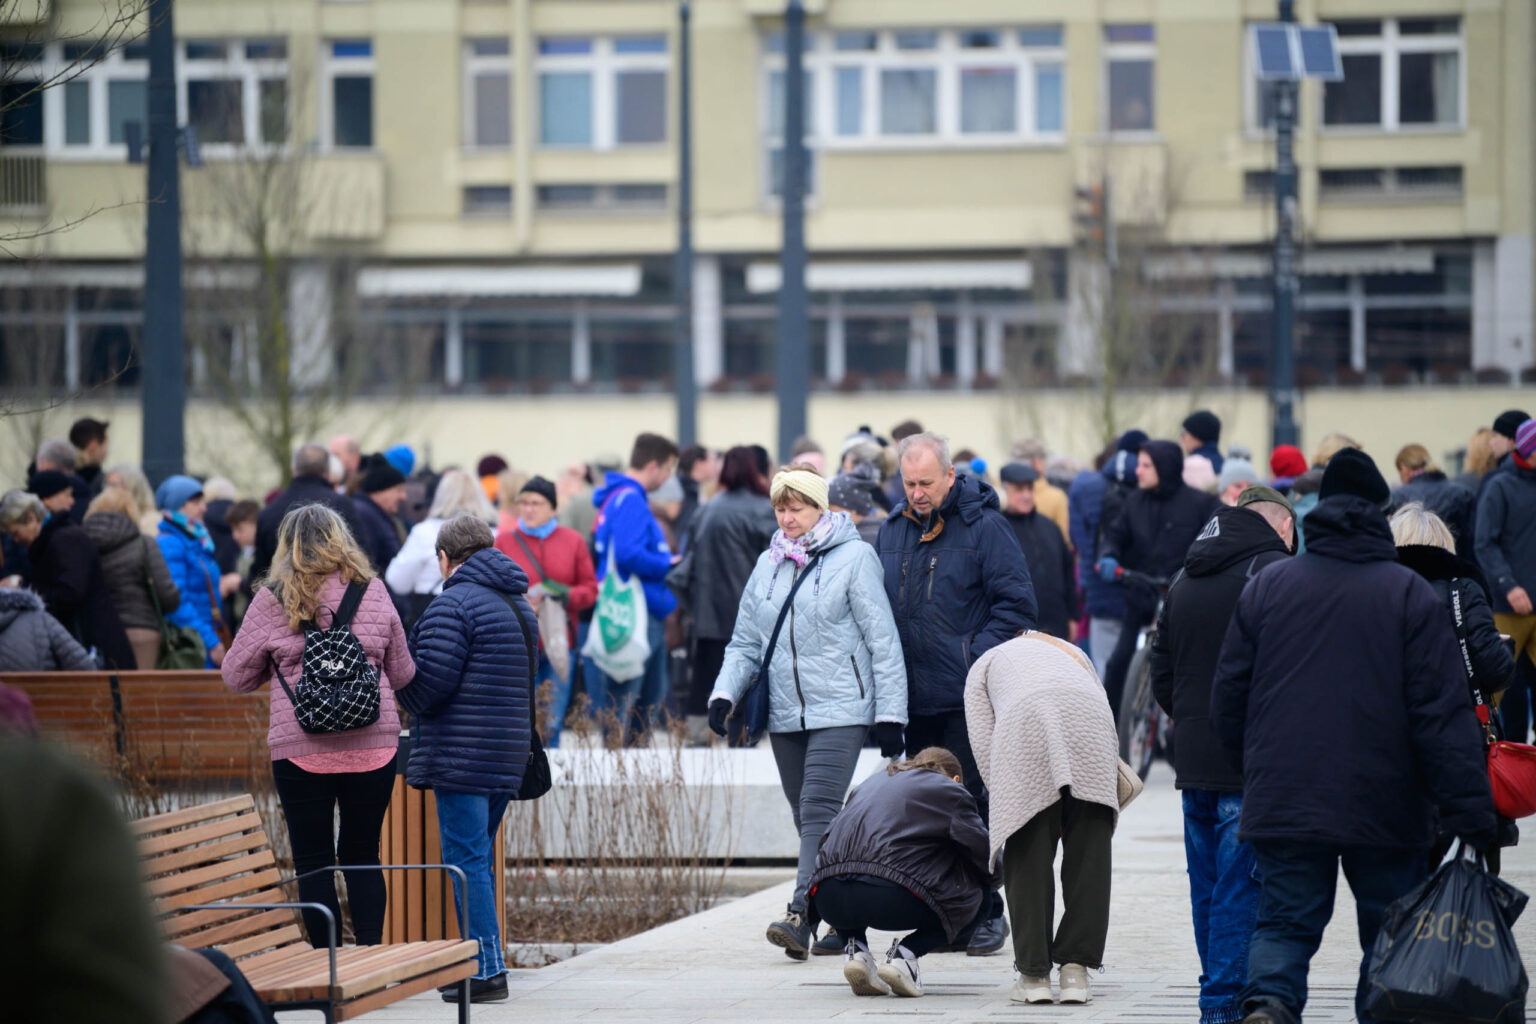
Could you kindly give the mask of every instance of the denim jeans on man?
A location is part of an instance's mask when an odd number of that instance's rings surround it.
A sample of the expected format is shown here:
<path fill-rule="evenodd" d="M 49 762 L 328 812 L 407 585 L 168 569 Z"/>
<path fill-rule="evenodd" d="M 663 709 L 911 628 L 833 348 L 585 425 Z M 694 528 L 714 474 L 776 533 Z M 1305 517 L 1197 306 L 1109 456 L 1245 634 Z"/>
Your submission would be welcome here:
<path fill-rule="evenodd" d="M 1250 941 L 1252 937 L 1260 891 L 1253 848 L 1237 838 L 1242 805 L 1241 793 L 1188 789 L 1182 791 L 1184 833 L 1195 938 L 1202 968 L 1200 998 L 1201 1024 L 1229 1024 L 1244 1017 L 1240 996 L 1247 977 Z"/>
<path fill-rule="evenodd" d="M 547 748 L 558 748 L 560 735 L 568 712 L 572 694 L 578 651 L 573 651 L 565 682 L 561 682 L 547 656 L 540 654 L 536 686 L 541 712 L 547 699 L 548 703 L 547 733 L 543 738 L 543 745 Z"/>
<path fill-rule="evenodd" d="M 606 733 L 610 726 L 608 715 L 612 712 L 613 722 L 623 727 L 625 743 L 630 743 L 645 735 L 654 721 L 654 709 L 663 707 L 669 684 L 664 622 L 652 616 L 648 618 L 647 638 L 651 649 L 642 675 L 625 682 L 617 682 L 600 671 L 591 659 L 585 659 L 584 666 L 590 666 L 588 678 L 597 680 L 590 694 L 593 714 Z"/>
<path fill-rule="evenodd" d="M 1295 841 L 1257 840 L 1253 844 L 1262 883 L 1259 912 L 1249 952 L 1248 981 L 1243 992 L 1244 1008 L 1250 1012 L 1262 1007 L 1285 1024 L 1299 1024 L 1306 1003 L 1308 967 L 1332 914 L 1340 862 L 1356 901 L 1358 936 L 1363 953 L 1356 996 L 1356 1013 L 1359 1024 L 1372 1024 L 1376 1020 L 1364 1012 L 1369 957 L 1388 906 L 1428 877 L 1427 857 L 1424 850 L 1332 846 Z"/>
<path fill-rule="evenodd" d="M 491 794 L 462 792 L 436 789 L 436 800 L 442 851 L 444 862 L 463 869 L 467 883 L 467 913 L 469 933 L 479 944 L 479 969 L 474 977 L 481 979 L 492 978 L 505 972 L 501 937 L 499 933 L 492 842 L 512 794 L 508 792 Z M 458 881 L 454 881 L 457 896 Z"/>

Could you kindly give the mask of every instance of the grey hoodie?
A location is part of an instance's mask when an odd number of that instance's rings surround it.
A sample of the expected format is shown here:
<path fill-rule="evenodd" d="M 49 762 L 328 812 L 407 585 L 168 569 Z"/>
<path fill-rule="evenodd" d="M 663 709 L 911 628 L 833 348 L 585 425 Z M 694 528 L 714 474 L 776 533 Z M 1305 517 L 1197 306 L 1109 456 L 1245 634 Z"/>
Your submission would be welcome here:
<path fill-rule="evenodd" d="M 79 671 L 94 670 L 96 666 L 86 651 L 45 609 L 41 598 L 28 589 L 0 588 L 0 672 L 24 672 L 64 670 Z"/>
<path fill-rule="evenodd" d="M 885 590 L 879 557 L 845 516 L 840 527 L 826 542 L 820 559 L 809 569 L 812 575 L 795 595 L 794 606 L 779 636 L 770 667 L 770 733 L 907 721 L 907 683 L 900 640 Z M 800 570 L 792 560 L 773 565 L 769 552 L 761 554 L 742 595 L 734 629 L 711 700 L 721 697 L 737 703 L 757 673 L 779 614 Z"/>

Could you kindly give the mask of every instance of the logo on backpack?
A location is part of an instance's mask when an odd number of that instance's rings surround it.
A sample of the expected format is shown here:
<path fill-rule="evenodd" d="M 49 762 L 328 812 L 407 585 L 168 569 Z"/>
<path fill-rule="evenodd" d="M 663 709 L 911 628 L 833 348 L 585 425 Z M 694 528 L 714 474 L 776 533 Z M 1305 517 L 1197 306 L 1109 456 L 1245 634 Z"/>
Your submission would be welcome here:
<path fill-rule="evenodd" d="M 273 666 L 277 679 L 290 700 L 297 722 L 305 732 L 315 734 L 335 733 L 365 727 L 376 722 L 380 716 L 379 670 L 371 664 L 361 643 L 349 627 L 366 588 L 364 584 L 354 582 L 349 584 L 328 629 L 319 629 L 317 623 L 305 623 L 300 677 L 291 689 L 274 659 Z"/>

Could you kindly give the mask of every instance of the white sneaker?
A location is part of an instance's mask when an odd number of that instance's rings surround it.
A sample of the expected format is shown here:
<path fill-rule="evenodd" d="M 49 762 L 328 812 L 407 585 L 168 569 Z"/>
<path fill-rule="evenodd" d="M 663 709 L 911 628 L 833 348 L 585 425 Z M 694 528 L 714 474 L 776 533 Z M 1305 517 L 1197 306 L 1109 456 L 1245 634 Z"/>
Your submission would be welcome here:
<path fill-rule="evenodd" d="M 843 970 L 843 974 L 855 995 L 864 996 L 887 995 L 891 994 L 891 989 L 881 977 L 874 958 L 868 947 L 855 939 L 848 942 Z"/>
<path fill-rule="evenodd" d="M 1087 1004 L 1093 999 L 1087 969 L 1084 965 L 1068 963 L 1060 967 L 1060 1002 L 1064 1004 Z"/>
<path fill-rule="evenodd" d="M 1054 1002 L 1049 975 L 1039 976 L 1026 975 L 1021 972 L 1018 977 L 1010 994 L 1010 1002 L 1029 1004 L 1049 1004 Z"/>
<path fill-rule="evenodd" d="M 899 940 L 893 943 L 884 963 L 880 964 L 878 970 L 879 977 L 886 983 L 894 994 L 910 997 L 920 997 L 924 994 L 917 959 L 911 952 L 901 945 Z"/>

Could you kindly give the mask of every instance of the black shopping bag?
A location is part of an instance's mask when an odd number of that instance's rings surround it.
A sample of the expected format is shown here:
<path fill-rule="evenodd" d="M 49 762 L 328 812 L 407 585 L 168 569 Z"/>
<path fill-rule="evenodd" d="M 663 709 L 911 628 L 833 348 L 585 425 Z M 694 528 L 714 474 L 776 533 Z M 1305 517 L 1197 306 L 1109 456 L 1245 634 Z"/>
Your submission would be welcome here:
<path fill-rule="evenodd" d="M 1510 928 L 1526 906 L 1528 896 L 1487 871 L 1480 853 L 1459 846 L 1456 854 L 1440 866 L 1427 881 L 1389 907 L 1371 955 L 1366 1012 L 1379 1019 L 1389 1021 L 1523 1024 L 1528 979 Z"/>

